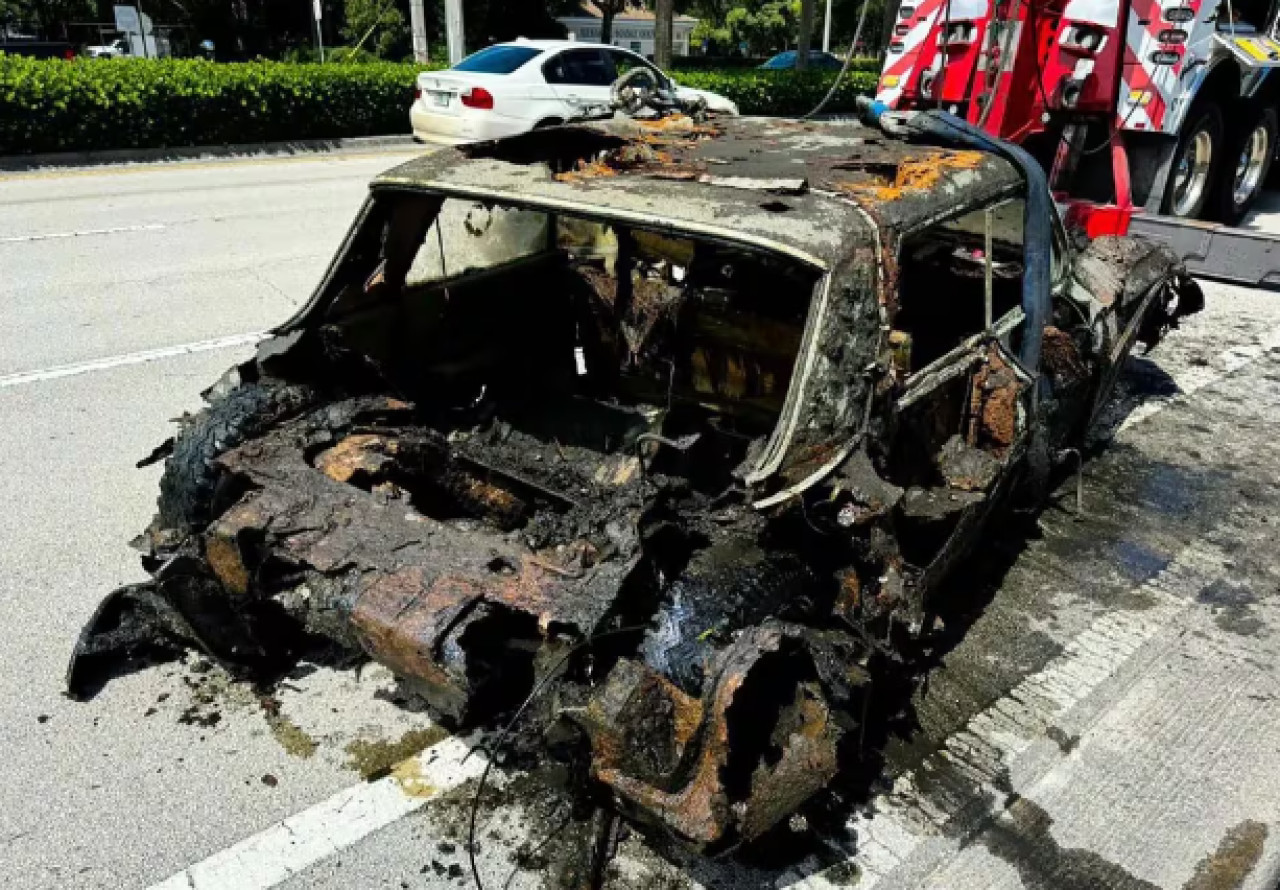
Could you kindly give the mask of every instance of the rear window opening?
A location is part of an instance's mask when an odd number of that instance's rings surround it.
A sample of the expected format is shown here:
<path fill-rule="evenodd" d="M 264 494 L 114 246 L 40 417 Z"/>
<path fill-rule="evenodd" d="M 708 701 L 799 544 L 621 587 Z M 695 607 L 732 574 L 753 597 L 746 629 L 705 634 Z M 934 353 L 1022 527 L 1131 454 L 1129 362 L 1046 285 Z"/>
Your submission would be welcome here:
<path fill-rule="evenodd" d="M 759 251 L 574 217 L 447 199 L 433 218 L 438 199 L 400 196 L 384 233 L 382 259 L 373 275 L 353 282 L 328 311 L 349 344 L 365 354 L 435 419 L 431 423 L 453 440 L 484 441 L 473 458 L 507 467 L 546 460 L 526 478 L 548 479 L 545 470 L 564 465 L 570 476 L 588 475 L 596 484 L 623 484 L 635 478 L 641 455 L 649 472 L 668 470 L 722 488 L 754 442 L 770 435 L 785 402 L 818 271 Z M 547 490 L 572 492 L 575 483 L 567 477 L 553 479 Z"/>
<path fill-rule="evenodd" d="M 452 70 L 476 73 L 501 74 L 509 74 L 517 70 L 533 58 L 541 54 L 541 50 L 530 47 L 505 45 L 488 47 L 469 56 L 453 66 Z"/>

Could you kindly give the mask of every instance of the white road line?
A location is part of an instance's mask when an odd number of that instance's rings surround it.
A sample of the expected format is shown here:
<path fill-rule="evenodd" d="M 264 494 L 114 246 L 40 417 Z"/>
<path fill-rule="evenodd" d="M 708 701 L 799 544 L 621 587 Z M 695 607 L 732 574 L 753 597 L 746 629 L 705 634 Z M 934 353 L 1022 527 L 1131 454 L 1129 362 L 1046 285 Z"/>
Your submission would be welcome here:
<path fill-rule="evenodd" d="M 973 807 L 994 805 L 998 815 L 1011 791 L 1026 791 L 1027 780 L 1013 781 L 1015 761 L 1034 744 L 1044 745 L 1048 728 L 1118 673 L 1140 649 L 1185 612 L 1206 583 L 1221 576 L 1229 556 L 1215 546 L 1197 540 L 1183 549 L 1169 566 L 1137 588 L 1151 601 L 1149 609 L 1139 612 L 1105 612 L 1041 669 L 1031 674 L 947 739 L 942 749 L 916 769 L 897 778 L 893 786 L 850 820 L 848 827 L 856 838 L 851 859 L 858 866 L 860 890 L 872 890 L 957 820 L 974 818 Z M 837 885 L 820 871 L 790 886 L 787 890 L 830 890 Z M 925 855 L 946 855 L 946 850 L 932 846 Z"/>
<path fill-rule="evenodd" d="M 0 389 L 23 385 L 143 363 L 172 357 L 257 343 L 268 335 L 264 332 L 249 333 L 124 354 L 105 358 L 0 376 Z"/>
<path fill-rule="evenodd" d="M 76 231 L 15 236 L 0 237 L 0 243 L 21 243 L 99 235 L 153 231 L 159 231 L 168 227 L 163 224 L 148 224 Z"/>
<path fill-rule="evenodd" d="M 347 789 L 169 877 L 147 890 L 266 890 L 426 805 L 432 798 L 480 775 L 487 761 L 464 740 L 452 736 L 397 766 L 390 776 Z"/>

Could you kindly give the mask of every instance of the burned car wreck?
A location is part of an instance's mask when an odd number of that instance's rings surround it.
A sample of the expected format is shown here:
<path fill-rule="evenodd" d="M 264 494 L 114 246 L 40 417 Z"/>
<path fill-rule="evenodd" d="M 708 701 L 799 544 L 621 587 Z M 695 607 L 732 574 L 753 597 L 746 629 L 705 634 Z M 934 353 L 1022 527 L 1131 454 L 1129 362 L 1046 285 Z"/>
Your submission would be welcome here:
<path fill-rule="evenodd" d="M 80 637 L 67 678 L 72 694 L 90 694 L 132 653 L 195 647 L 239 671 L 268 677 L 318 641 L 383 662 L 451 726 L 496 725 L 555 674 L 526 723 L 576 740 L 586 773 L 626 817 L 712 854 L 762 835 L 832 781 L 860 727 L 872 656 L 931 627 L 932 595 L 1002 503 L 1041 496 L 1055 459 L 1079 443 L 1135 342 L 1149 347 L 1201 297 L 1167 250 L 1132 238 L 1103 238 L 1073 249 L 1039 180 L 999 151 L 918 131 L 898 139 L 865 124 L 672 118 L 578 124 L 424 156 L 382 175 L 311 301 L 206 393 L 207 403 L 153 459 L 166 458 L 156 518 L 138 541 L 151 580 L 109 594 Z"/>

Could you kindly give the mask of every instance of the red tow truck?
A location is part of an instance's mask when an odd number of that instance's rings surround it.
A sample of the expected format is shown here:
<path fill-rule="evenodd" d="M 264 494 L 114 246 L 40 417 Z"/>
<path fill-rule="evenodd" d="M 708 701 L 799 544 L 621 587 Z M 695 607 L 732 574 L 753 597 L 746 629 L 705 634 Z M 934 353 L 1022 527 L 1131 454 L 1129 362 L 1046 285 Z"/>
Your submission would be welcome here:
<path fill-rule="evenodd" d="M 1280 283 L 1280 239 L 1234 228 L 1262 193 L 1276 151 L 1280 97 L 1280 44 L 1275 10 L 1255 0 L 905 0 L 899 6 L 876 96 L 877 105 L 897 112 L 941 107 L 1001 139 L 1020 145 L 1040 161 L 1068 222 L 1090 235 L 1138 233 L 1170 244 L 1197 275 L 1252 285 Z"/>

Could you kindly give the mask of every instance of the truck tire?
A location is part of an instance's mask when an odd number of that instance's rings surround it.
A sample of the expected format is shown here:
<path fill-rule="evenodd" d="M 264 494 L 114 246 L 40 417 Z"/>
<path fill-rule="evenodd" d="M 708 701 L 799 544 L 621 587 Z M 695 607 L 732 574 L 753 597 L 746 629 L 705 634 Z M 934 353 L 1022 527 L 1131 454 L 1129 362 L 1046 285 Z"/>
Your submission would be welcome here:
<path fill-rule="evenodd" d="M 1269 106 L 1248 108 L 1241 127 L 1235 128 L 1227 144 L 1215 193 L 1214 217 L 1229 225 L 1237 224 L 1260 195 L 1270 171 L 1275 153 L 1278 127 L 1276 110 Z"/>
<path fill-rule="evenodd" d="M 311 388 L 294 385 L 250 383 L 239 386 L 214 400 L 185 424 L 175 439 L 161 478 L 157 520 L 158 527 L 185 535 L 201 530 L 213 517 L 213 506 L 221 474 L 213 462 L 216 458 L 306 407 L 314 399 Z"/>
<path fill-rule="evenodd" d="M 1162 206 L 1163 214 L 1183 219 L 1200 219 L 1210 205 L 1224 152 L 1224 129 L 1221 111 L 1216 105 L 1198 102 L 1191 110 L 1183 126 L 1170 168 Z"/>

